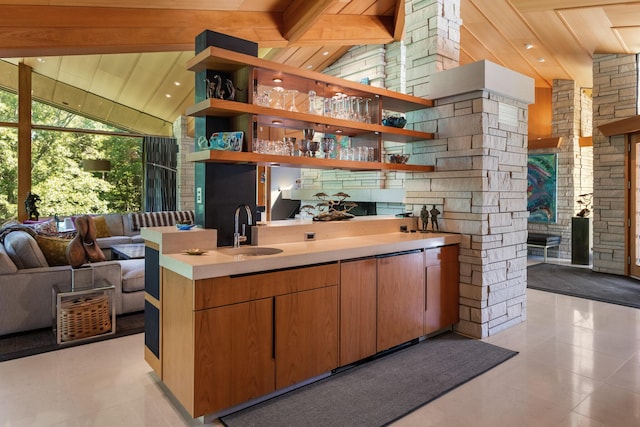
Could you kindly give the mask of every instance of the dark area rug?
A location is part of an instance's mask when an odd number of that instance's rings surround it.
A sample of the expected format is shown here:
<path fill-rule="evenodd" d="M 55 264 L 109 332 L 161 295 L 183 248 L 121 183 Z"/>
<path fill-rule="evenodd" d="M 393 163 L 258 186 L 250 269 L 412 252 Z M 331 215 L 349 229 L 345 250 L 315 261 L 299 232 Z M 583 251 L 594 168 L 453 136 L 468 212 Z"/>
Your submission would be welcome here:
<path fill-rule="evenodd" d="M 144 312 L 140 312 L 118 316 L 116 317 L 116 333 L 109 335 L 103 335 L 84 340 L 77 341 L 58 345 L 52 328 L 48 328 L 25 332 L 7 335 L 0 337 L 0 362 L 70 347 L 134 334 L 144 332 Z"/>
<path fill-rule="evenodd" d="M 337 426 L 342 425 L 365 426 L 377 426 L 386 425 L 398 419 L 458 386 L 472 379 L 514 356 L 516 352 L 449 332 L 357 366 L 254 406 L 221 418 L 222 422 L 228 427 L 251 426 Z"/>
<path fill-rule="evenodd" d="M 527 287 L 529 288 L 594 300 L 637 308 L 640 308 L 640 281 L 624 276 L 594 272 L 589 269 L 549 264 L 537 264 L 528 267 Z"/>

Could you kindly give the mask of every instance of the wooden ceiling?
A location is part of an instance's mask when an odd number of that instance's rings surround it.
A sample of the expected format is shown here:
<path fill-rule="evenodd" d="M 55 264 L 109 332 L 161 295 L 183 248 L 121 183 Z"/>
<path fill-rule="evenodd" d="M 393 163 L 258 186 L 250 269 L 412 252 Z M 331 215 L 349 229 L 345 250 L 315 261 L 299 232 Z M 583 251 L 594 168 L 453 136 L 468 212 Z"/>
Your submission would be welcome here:
<path fill-rule="evenodd" d="M 6 58 L 0 69 L 0 85 L 9 87 L 13 73 L 7 66 L 23 61 L 43 77 L 41 84 L 34 84 L 34 95 L 50 97 L 50 101 L 120 125 L 125 128 L 147 133 L 165 133 L 167 126 L 193 102 L 193 74 L 184 70 L 184 62 L 193 55 L 194 37 L 206 28 L 257 42 L 261 57 L 298 67 L 321 71 L 355 45 L 389 43 L 403 38 L 405 23 L 405 0 L 14 0 L 0 0 L 0 58 Z M 461 28 L 461 64 L 487 59 L 534 78 L 538 87 L 549 87 L 554 79 L 576 80 L 581 87 L 591 87 L 591 61 L 593 53 L 636 53 L 640 51 L 640 1 L 585 0 L 460 0 Z"/>

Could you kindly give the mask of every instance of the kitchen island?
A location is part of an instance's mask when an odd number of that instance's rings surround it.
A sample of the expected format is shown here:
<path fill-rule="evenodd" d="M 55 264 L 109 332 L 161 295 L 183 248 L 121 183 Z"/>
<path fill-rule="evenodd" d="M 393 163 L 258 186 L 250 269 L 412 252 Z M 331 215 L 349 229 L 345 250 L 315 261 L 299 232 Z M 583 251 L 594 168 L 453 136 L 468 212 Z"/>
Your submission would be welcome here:
<path fill-rule="evenodd" d="M 453 325 L 458 322 L 458 245 L 462 238 L 458 234 L 393 232 L 268 245 L 272 255 L 229 254 L 225 248 L 213 248 L 198 256 L 160 251 L 158 257 L 160 294 L 159 333 L 160 338 L 158 360 L 151 363 L 163 383 L 191 416 L 220 415 L 330 374 L 333 370 Z M 148 245 L 162 248 L 163 233 L 151 230 L 146 235 Z"/>

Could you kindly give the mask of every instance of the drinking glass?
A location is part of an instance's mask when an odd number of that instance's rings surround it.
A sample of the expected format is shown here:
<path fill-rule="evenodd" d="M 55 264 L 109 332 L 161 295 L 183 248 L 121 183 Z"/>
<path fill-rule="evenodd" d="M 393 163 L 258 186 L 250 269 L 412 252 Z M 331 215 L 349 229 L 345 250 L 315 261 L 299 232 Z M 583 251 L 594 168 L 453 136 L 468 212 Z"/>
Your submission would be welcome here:
<path fill-rule="evenodd" d="M 298 110 L 296 106 L 295 100 L 296 94 L 299 92 L 296 90 L 289 90 L 288 92 L 291 96 L 291 100 L 290 104 L 289 111 L 296 112 L 298 112 Z"/>
<path fill-rule="evenodd" d="M 311 154 L 311 157 L 316 157 L 316 153 L 318 150 L 319 146 L 319 142 L 317 141 L 309 140 L 308 143 L 308 149 Z"/>
<path fill-rule="evenodd" d="M 307 157 L 308 155 L 309 147 L 308 142 L 310 142 L 306 139 L 302 139 L 297 142 L 297 144 L 300 156 Z"/>
<path fill-rule="evenodd" d="M 313 90 L 308 91 L 308 102 L 309 104 L 307 113 L 312 114 L 316 114 L 316 109 L 315 105 L 317 93 Z"/>
<path fill-rule="evenodd" d="M 333 151 L 335 142 L 334 138 L 327 137 L 323 137 L 321 143 L 321 147 L 324 154 L 325 158 L 330 158 L 331 154 Z"/>

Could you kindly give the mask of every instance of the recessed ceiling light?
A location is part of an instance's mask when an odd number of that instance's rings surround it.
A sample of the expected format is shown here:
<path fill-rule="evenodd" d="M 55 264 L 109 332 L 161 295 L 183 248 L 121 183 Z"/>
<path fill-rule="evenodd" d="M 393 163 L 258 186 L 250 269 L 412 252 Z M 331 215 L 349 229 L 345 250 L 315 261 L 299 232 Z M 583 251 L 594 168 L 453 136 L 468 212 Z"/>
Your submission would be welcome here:
<path fill-rule="evenodd" d="M 282 83 L 282 79 L 280 78 L 273 78 L 273 82 L 276 83 Z"/>
<path fill-rule="evenodd" d="M 272 120 L 272 124 L 277 125 L 281 125 L 283 122 L 280 120 Z"/>
<path fill-rule="evenodd" d="M 310 64 L 305 67 L 308 69 L 312 69 L 313 67 L 314 66 Z"/>
<path fill-rule="evenodd" d="M 45 59 L 41 58 L 37 58 L 37 61 L 41 63 L 45 63 L 46 61 Z"/>
<path fill-rule="evenodd" d="M 335 129 L 337 130 L 335 131 L 338 135 L 339 134 L 343 133 L 343 130 L 339 129 Z"/>
<path fill-rule="evenodd" d="M 545 58 L 541 57 L 537 59 L 538 62 L 543 63 L 545 62 Z"/>
<path fill-rule="evenodd" d="M 174 85 L 176 86 L 180 86 L 182 84 L 178 81 L 174 81 Z"/>
<path fill-rule="evenodd" d="M 171 98 L 171 94 L 167 94 L 169 93 L 165 94 L 166 99 L 167 98 Z"/>
<path fill-rule="evenodd" d="M 325 56 L 329 55 L 329 51 L 325 51 L 321 54 L 324 56 Z"/>
<path fill-rule="evenodd" d="M 528 43 L 524 45 L 525 47 L 525 49 L 529 50 L 533 48 L 534 46 L 532 44 Z"/>

